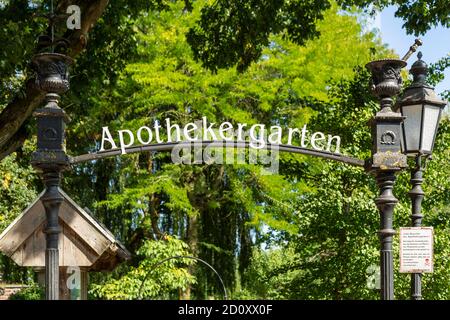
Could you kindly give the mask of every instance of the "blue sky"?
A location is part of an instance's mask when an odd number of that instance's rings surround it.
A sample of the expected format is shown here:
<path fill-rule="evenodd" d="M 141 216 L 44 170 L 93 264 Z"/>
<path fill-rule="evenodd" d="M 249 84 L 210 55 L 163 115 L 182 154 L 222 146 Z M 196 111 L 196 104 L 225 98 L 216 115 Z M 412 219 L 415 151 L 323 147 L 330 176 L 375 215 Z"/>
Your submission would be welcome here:
<path fill-rule="evenodd" d="M 405 30 L 402 27 L 403 22 L 401 18 L 396 18 L 394 15 L 396 8 L 392 6 L 386 8 L 380 13 L 379 13 L 374 22 L 374 26 L 380 30 L 381 37 L 384 43 L 388 44 L 390 48 L 394 49 L 397 54 L 401 57 L 408 51 L 410 46 L 413 44 L 416 37 L 413 35 L 407 35 Z M 423 60 L 429 64 L 437 61 L 441 58 L 450 54 L 450 30 L 442 27 L 437 27 L 430 30 L 424 35 L 419 37 L 423 42 L 423 44 L 415 54 L 408 59 L 408 69 L 413 62 L 417 59 L 416 55 L 419 50 L 423 53 Z M 445 73 L 445 80 L 436 86 L 436 92 L 439 93 L 450 89 L 450 70 L 447 69 Z"/>

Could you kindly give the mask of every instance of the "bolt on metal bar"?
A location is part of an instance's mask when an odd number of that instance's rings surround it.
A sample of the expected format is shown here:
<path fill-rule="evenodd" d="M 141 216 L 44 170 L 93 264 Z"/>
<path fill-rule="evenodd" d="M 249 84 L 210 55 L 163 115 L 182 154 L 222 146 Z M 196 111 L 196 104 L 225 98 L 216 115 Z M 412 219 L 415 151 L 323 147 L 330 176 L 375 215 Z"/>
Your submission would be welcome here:
<path fill-rule="evenodd" d="M 422 45 L 423 43 L 421 39 L 417 38 L 416 40 L 415 38 L 415 43 L 410 47 L 408 52 L 405 54 L 401 60 L 406 61 L 407 61 L 412 54 L 416 51 L 418 47 Z"/>

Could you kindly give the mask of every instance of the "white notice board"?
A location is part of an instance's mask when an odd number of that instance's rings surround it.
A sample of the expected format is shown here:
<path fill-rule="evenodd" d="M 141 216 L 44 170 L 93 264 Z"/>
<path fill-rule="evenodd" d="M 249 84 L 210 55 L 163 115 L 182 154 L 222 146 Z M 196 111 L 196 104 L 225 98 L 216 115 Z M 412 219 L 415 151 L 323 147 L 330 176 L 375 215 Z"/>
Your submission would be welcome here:
<path fill-rule="evenodd" d="M 400 228 L 400 272 L 405 273 L 429 273 L 433 272 L 433 227 L 410 227 L 408 228 Z"/>

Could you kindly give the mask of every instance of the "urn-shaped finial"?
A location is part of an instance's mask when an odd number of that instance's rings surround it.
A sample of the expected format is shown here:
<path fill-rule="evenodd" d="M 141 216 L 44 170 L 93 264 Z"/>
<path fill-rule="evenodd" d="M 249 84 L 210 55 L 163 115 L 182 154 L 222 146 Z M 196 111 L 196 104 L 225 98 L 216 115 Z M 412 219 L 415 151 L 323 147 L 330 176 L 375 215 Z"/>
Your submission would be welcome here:
<path fill-rule="evenodd" d="M 406 61 L 395 59 L 384 59 L 370 62 L 365 67 L 370 70 L 372 74 L 372 82 L 371 87 L 372 93 L 380 99 L 382 104 L 382 109 L 387 108 L 386 112 L 391 111 L 392 103 L 391 97 L 396 95 L 401 91 L 402 80 L 400 72 L 402 68 L 406 66 Z"/>
<path fill-rule="evenodd" d="M 32 62 L 33 67 L 37 74 L 36 81 L 37 85 L 42 91 L 60 94 L 66 92 L 69 88 L 69 65 L 73 63 L 73 59 L 65 55 L 57 53 L 42 53 L 34 56 Z"/>

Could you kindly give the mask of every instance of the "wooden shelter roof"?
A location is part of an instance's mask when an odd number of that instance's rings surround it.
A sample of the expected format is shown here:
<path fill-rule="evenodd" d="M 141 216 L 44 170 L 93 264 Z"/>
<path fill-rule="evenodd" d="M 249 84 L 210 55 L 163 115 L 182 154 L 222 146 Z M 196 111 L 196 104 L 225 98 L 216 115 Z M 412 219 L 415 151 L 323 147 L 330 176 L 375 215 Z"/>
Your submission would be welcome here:
<path fill-rule="evenodd" d="M 59 220 L 62 230 L 59 243 L 60 259 L 60 266 L 78 266 L 94 271 L 102 271 L 111 270 L 121 261 L 129 259 L 131 255 L 128 251 L 105 226 L 80 207 L 63 191 L 59 190 L 64 199 L 61 205 L 59 213 Z M 43 231 L 46 219 L 44 207 L 41 200 L 45 191 L 39 195 L 37 199 L 14 220 L 0 235 L 0 251 L 14 260 L 19 266 L 38 267 L 45 267 L 45 235 Z"/>

